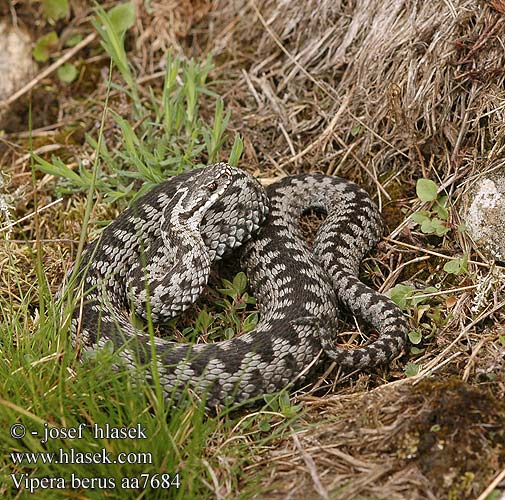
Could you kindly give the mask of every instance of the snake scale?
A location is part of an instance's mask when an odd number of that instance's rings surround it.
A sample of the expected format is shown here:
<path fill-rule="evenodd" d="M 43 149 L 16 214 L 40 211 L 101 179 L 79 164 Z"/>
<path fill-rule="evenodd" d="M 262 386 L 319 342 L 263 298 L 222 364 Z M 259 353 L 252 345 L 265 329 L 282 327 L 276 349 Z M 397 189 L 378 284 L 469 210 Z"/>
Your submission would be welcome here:
<path fill-rule="evenodd" d="M 74 346 L 93 351 L 110 341 L 128 365 L 153 362 L 152 352 L 166 399 L 177 398 L 183 388 L 188 386 L 198 395 L 206 394 L 206 407 L 215 407 L 231 402 L 241 402 L 257 396 L 277 391 L 305 375 L 322 351 L 344 368 L 361 369 L 387 363 L 401 351 L 405 342 L 407 323 L 401 312 L 391 300 L 363 284 L 358 278 L 358 268 L 363 257 L 379 240 L 382 229 L 380 214 L 366 192 L 350 181 L 318 174 L 304 174 L 284 178 L 264 190 L 254 177 L 242 170 L 219 163 L 173 177 L 141 197 L 115 219 L 87 249 L 79 266 L 83 294 L 73 313 L 71 327 Z M 130 319 L 131 312 L 145 319 L 149 311 L 154 322 L 163 322 L 181 313 L 197 300 L 206 284 L 212 264 L 237 248 L 259 308 L 261 319 L 254 330 L 230 340 L 207 344 L 176 343 L 156 336 L 152 348 L 150 335 L 135 327 Z M 335 348 L 338 313 L 341 304 L 379 332 L 378 339 L 359 349 Z M 303 239 L 298 218 L 310 208 L 324 212 L 326 216 L 311 247 Z"/>

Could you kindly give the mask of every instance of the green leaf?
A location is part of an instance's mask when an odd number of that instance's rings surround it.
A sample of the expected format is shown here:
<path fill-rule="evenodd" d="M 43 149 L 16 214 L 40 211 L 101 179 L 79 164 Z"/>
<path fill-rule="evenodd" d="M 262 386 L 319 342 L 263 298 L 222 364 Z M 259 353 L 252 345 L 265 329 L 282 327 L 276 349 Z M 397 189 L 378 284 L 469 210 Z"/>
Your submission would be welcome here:
<path fill-rule="evenodd" d="M 233 166 L 237 166 L 243 150 L 243 141 L 241 135 L 236 133 L 233 146 L 230 154 L 228 163 Z"/>
<path fill-rule="evenodd" d="M 252 313 L 246 318 L 243 324 L 243 329 L 245 333 L 247 333 L 255 329 L 257 325 L 258 321 L 258 314 L 256 313 Z"/>
<path fill-rule="evenodd" d="M 122 34 L 133 26 L 135 22 L 135 7 L 133 3 L 128 2 L 126 3 L 120 4 L 114 7 L 107 13 L 111 22 L 113 27 L 118 34 Z"/>
<path fill-rule="evenodd" d="M 503 491 L 500 489 L 496 488 L 484 499 L 487 500 L 502 500 L 503 498 L 503 494 L 502 496 Z"/>
<path fill-rule="evenodd" d="M 230 327 L 229 327 L 224 330 L 224 335 L 223 333 L 224 338 L 228 340 L 232 339 L 235 335 L 235 331 Z"/>
<path fill-rule="evenodd" d="M 236 291 L 237 295 L 241 295 L 245 290 L 247 285 L 247 278 L 244 272 L 240 272 L 234 277 L 233 282 L 233 289 Z"/>
<path fill-rule="evenodd" d="M 268 421 L 264 420 L 263 420 L 259 422 L 258 427 L 260 431 L 265 432 L 269 432 L 271 429 L 271 425 Z"/>
<path fill-rule="evenodd" d="M 417 355 L 421 354 L 425 352 L 425 349 L 423 348 L 419 348 L 415 346 L 412 346 L 410 349 L 410 353 L 413 355 Z"/>
<path fill-rule="evenodd" d="M 359 124 L 354 125 L 351 129 L 351 131 L 350 131 L 352 136 L 355 137 L 360 133 L 362 128 L 361 124 L 357 123 Z"/>
<path fill-rule="evenodd" d="M 422 178 L 417 180 L 416 189 L 416 193 L 418 197 L 421 201 L 426 202 L 435 201 L 437 198 L 437 191 L 438 189 L 436 183 L 429 179 Z"/>
<path fill-rule="evenodd" d="M 99 6 L 97 6 L 97 18 L 92 20 L 93 25 L 102 39 L 101 44 L 119 70 L 128 87 L 128 91 L 132 94 L 129 96 L 133 99 L 134 109 L 133 108 L 134 115 L 140 117 L 142 105 L 138 93 L 138 87 L 131 69 L 124 45 L 124 31 L 118 32 L 119 28 L 124 25 L 122 18 L 128 15 L 122 16 L 121 13 L 128 12 L 129 7 L 123 7 L 120 5 L 111 10 L 111 13 L 107 13 Z M 119 18 L 118 22 L 118 28 L 113 22 L 111 14 L 115 9 L 119 9 L 118 13 L 113 16 Z M 125 89 L 119 88 L 121 92 L 125 92 Z"/>
<path fill-rule="evenodd" d="M 213 163 L 219 160 L 218 154 L 224 139 L 224 135 L 230 116 L 229 112 L 224 115 L 224 105 L 222 99 L 218 98 L 216 104 L 214 120 L 214 125 L 211 133 L 205 133 L 205 139 L 209 162 Z M 197 94 L 195 98 L 197 101 Z M 196 65 L 196 71 L 198 68 Z"/>
<path fill-rule="evenodd" d="M 467 271 L 467 256 L 462 258 L 454 259 L 446 262 L 443 268 L 444 271 L 450 274 L 458 275 L 463 273 Z"/>
<path fill-rule="evenodd" d="M 278 398 L 280 410 L 282 411 L 287 408 L 291 406 L 291 403 L 289 395 L 285 390 L 284 390 L 279 393 L 279 397 Z"/>
<path fill-rule="evenodd" d="M 450 229 L 437 217 L 427 218 L 421 221 L 421 231 L 425 234 L 435 234 L 438 236 L 442 236 L 446 234 Z"/>
<path fill-rule="evenodd" d="M 409 377 L 414 376 L 418 374 L 420 370 L 420 366 L 415 363 L 409 361 L 405 367 L 404 371 L 407 377 Z"/>
<path fill-rule="evenodd" d="M 447 209 L 437 203 L 436 207 L 436 211 L 439 218 L 445 221 L 449 220 L 448 219 L 449 213 Z"/>
<path fill-rule="evenodd" d="M 279 409 L 279 396 L 278 392 L 273 394 L 267 394 L 263 395 L 263 398 L 266 403 L 266 404 L 271 411 L 278 411 Z"/>
<path fill-rule="evenodd" d="M 446 234 L 449 230 L 449 229 L 441 220 L 436 217 L 435 217 L 431 220 L 431 224 L 434 230 L 434 233 L 438 236 L 442 236 Z"/>
<path fill-rule="evenodd" d="M 423 224 L 426 220 L 430 220 L 429 216 L 429 212 L 425 211 L 420 211 L 414 213 L 410 215 L 410 219 L 419 224 Z"/>
<path fill-rule="evenodd" d="M 448 215 L 449 215 L 448 211 L 446 207 L 447 203 L 447 195 L 443 195 L 438 198 L 435 203 L 435 209 L 439 218 L 446 221 L 448 220 Z"/>
<path fill-rule="evenodd" d="M 40 62 L 44 62 L 48 60 L 50 55 L 50 49 L 58 43 L 58 35 L 53 30 L 45 35 L 38 39 L 33 50 L 33 56 L 36 61 Z"/>
<path fill-rule="evenodd" d="M 212 316 L 206 311 L 208 310 L 203 309 L 199 313 L 195 323 L 195 327 L 198 331 L 203 332 L 207 331 L 210 325 L 212 324 L 213 320 Z"/>
<path fill-rule="evenodd" d="M 65 63 L 57 69 L 57 74 L 60 80 L 66 83 L 70 83 L 74 81 L 77 76 L 78 72 L 76 68 L 73 64 L 69 63 Z"/>
<path fill-rule="evenodd" d="M 411 293 L 414 289 L 410 286 L 399 284 L 389 290 L 387 294 L 400 308 L 404 309 L 407 305 L 407 301 Z"/>
<path fill-rule="evenodd" d="M 425 302 L 429 301 L 430 297 L 425 296 L 434 292 L 438 292 L 439 290 L 434 287 L 429 287 L 410 295 L 409 299 L 410 303 L 415 307 Z"/>
<path fill-rule="evenodd" d="M 67 179 L 73 182 L 80 187 L 83 187 L 83 179 L 76 173 L 71 169 L 64 164 L 61 160 L 57 159 L 53 159 L 53 164 L 47 161 L 35 154 L 32 155 L 37 164 L 37 168 L 43 172 L 47 174 L 62 177 Z"/>
<path fill-rule="evenodd" d="M 103 344 L 95 350 L 91 351 L 83 351 L 82 355 L 83 359 L 88 360 L 94 360 L 98 361 L 102 358 L 106 358 L 112 356 L 115 352 L 114 343 L 110 340 L 106 340 Z"/>
<path fill-rule="evenodd" d="M 422 340 L 422 334 L 420 331 L 416 330 L 408 332 L 408 335 L 410 342 L 415 345 L 419 344 Z"/>
<path fill-rule="evenodd" d="M 251 297 L 246 293 L 244 293 L 242 297 L 242 300 L 247 304 L 256 304 L 256 299 L 255 297 Z"/>
<path fill-rule="evenodd" d="M 505 335 L 501 335 L 498 337 L 500 342 L 504 347 L 505 345 Z"/>
<path fill-rule="evenodd" d="M 433 234 L 435 231 L 435 229 L 432 223 L 432 220 L 428 218 L 429 219 L 424 220 L 421 225 L 421 231 L 425 234 Z"/>
<path fill-rule="evenodd" d="M 81 34 L 77 33 L 75 33 L 66 39 L 65 44 L 66 47 L 72 47 L 76 45 L 80 42 L 81 42 L 83 38 Z"/>
<path fill-rule="evenodd" d="M 42 0 L 42 8 L 45 16 L 53 20 L 57 20 L 66 17 L 68 10 L 68 0 Z"/>

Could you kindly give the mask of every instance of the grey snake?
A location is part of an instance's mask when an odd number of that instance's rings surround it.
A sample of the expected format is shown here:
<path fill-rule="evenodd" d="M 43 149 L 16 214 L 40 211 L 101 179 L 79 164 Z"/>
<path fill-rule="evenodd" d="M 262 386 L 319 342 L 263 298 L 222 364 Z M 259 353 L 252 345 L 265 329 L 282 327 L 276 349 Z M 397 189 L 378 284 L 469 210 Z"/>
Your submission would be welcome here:
<path fill-rule="evenodd" d="M 390 362 L 404 347 L 408 323 L 399 308 L 388 298 L 362 283 L 357 276 L 362 257 L 380 240 L 382 225 L 378 210 L 366 192 L 350 181 L 319 174 L 305 174 L 286 177 L 264 189 L 254 177 L 242 170 L 220 163 L 174 176 L 141 197 L 117 217 L 86 250 L 78 268 L 83 293 L 73 312 L 71 330 L 74 345 L 86 350 L 96 350 L 109 341 L 128 365 L 155 363 L 166 400 L 177 399 L 185 387 L 206 398 L 207 408 L 233 402 L 242 402 L 261 395 L 276 392 L 302 376 L 322 352 L 344 368 L 363 369 Z M 135 327 L 130 319 L 131 311 L 145 320 L 150 313 L 153 322 L 164 322 L 183 312 L 197 300 L 207 283 L 211 265 L 234 250 L 238 252 L 260 311 L 260 320 L 253 331 L 222 342 L 193 344 L 176 342 L 154 337 Z M 355 349 L 336 348 L 337 322 L 342 305 L 379 332 L 378 339 L 363 347 Z M 311 247 L 305 243 L 298 220 L 309 208 L 324 212 L 326 216 Z"/>

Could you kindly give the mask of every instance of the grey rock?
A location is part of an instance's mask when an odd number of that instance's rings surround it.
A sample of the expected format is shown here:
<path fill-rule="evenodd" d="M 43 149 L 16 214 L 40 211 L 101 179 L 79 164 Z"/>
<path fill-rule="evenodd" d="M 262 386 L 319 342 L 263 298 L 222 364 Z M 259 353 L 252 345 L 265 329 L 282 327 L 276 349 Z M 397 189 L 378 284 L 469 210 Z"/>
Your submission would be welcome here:
<path fill-rule="evenodd" d="M 20 29 L 13 26 L 5 21 L 0 21 L 0 129 L 2 119 L 8 111 L 6 107 L 1 105 L 1 102 L 7 99 L 29 81 L 34 71 L 34 64 L 31 53 L 32 46 L 30 37 Z"/>
<path fill-rule="evenodd" d="M 484 177 L 478 180 L 475 186 L 469 194 L 465 217 L 465 221 L 469 234 L 477 246 L 489 254 L 496 260 L 505 261 L 505 171 L 500 173 Z"/>

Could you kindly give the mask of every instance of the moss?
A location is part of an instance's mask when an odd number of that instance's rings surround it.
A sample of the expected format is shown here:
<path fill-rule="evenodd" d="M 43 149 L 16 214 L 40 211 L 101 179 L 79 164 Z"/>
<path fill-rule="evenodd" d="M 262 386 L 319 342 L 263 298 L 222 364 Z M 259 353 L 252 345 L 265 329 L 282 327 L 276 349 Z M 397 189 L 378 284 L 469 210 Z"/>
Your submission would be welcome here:
<path fill-rule="evenodd" d="M 400 456 L 415 461 L 425 476 L 436 485 L 437 490 L 444 491 L 449 499 L 472 498 L 477 492 L 474 479 L 478 477 L 480 481 L 493 474 L 496 466 L 502 467 L 505 462 L 505 430 L 503 424 L 505 420 L 505 403 L 494 396 L 491 386 L 471 386 L 456 378 L 443 381 L 425 380 L 415 387 L 411 396 L 412 404 L 421 407 L 416 416 L 406 421 L 397 443 L 400 450 Z"/>

